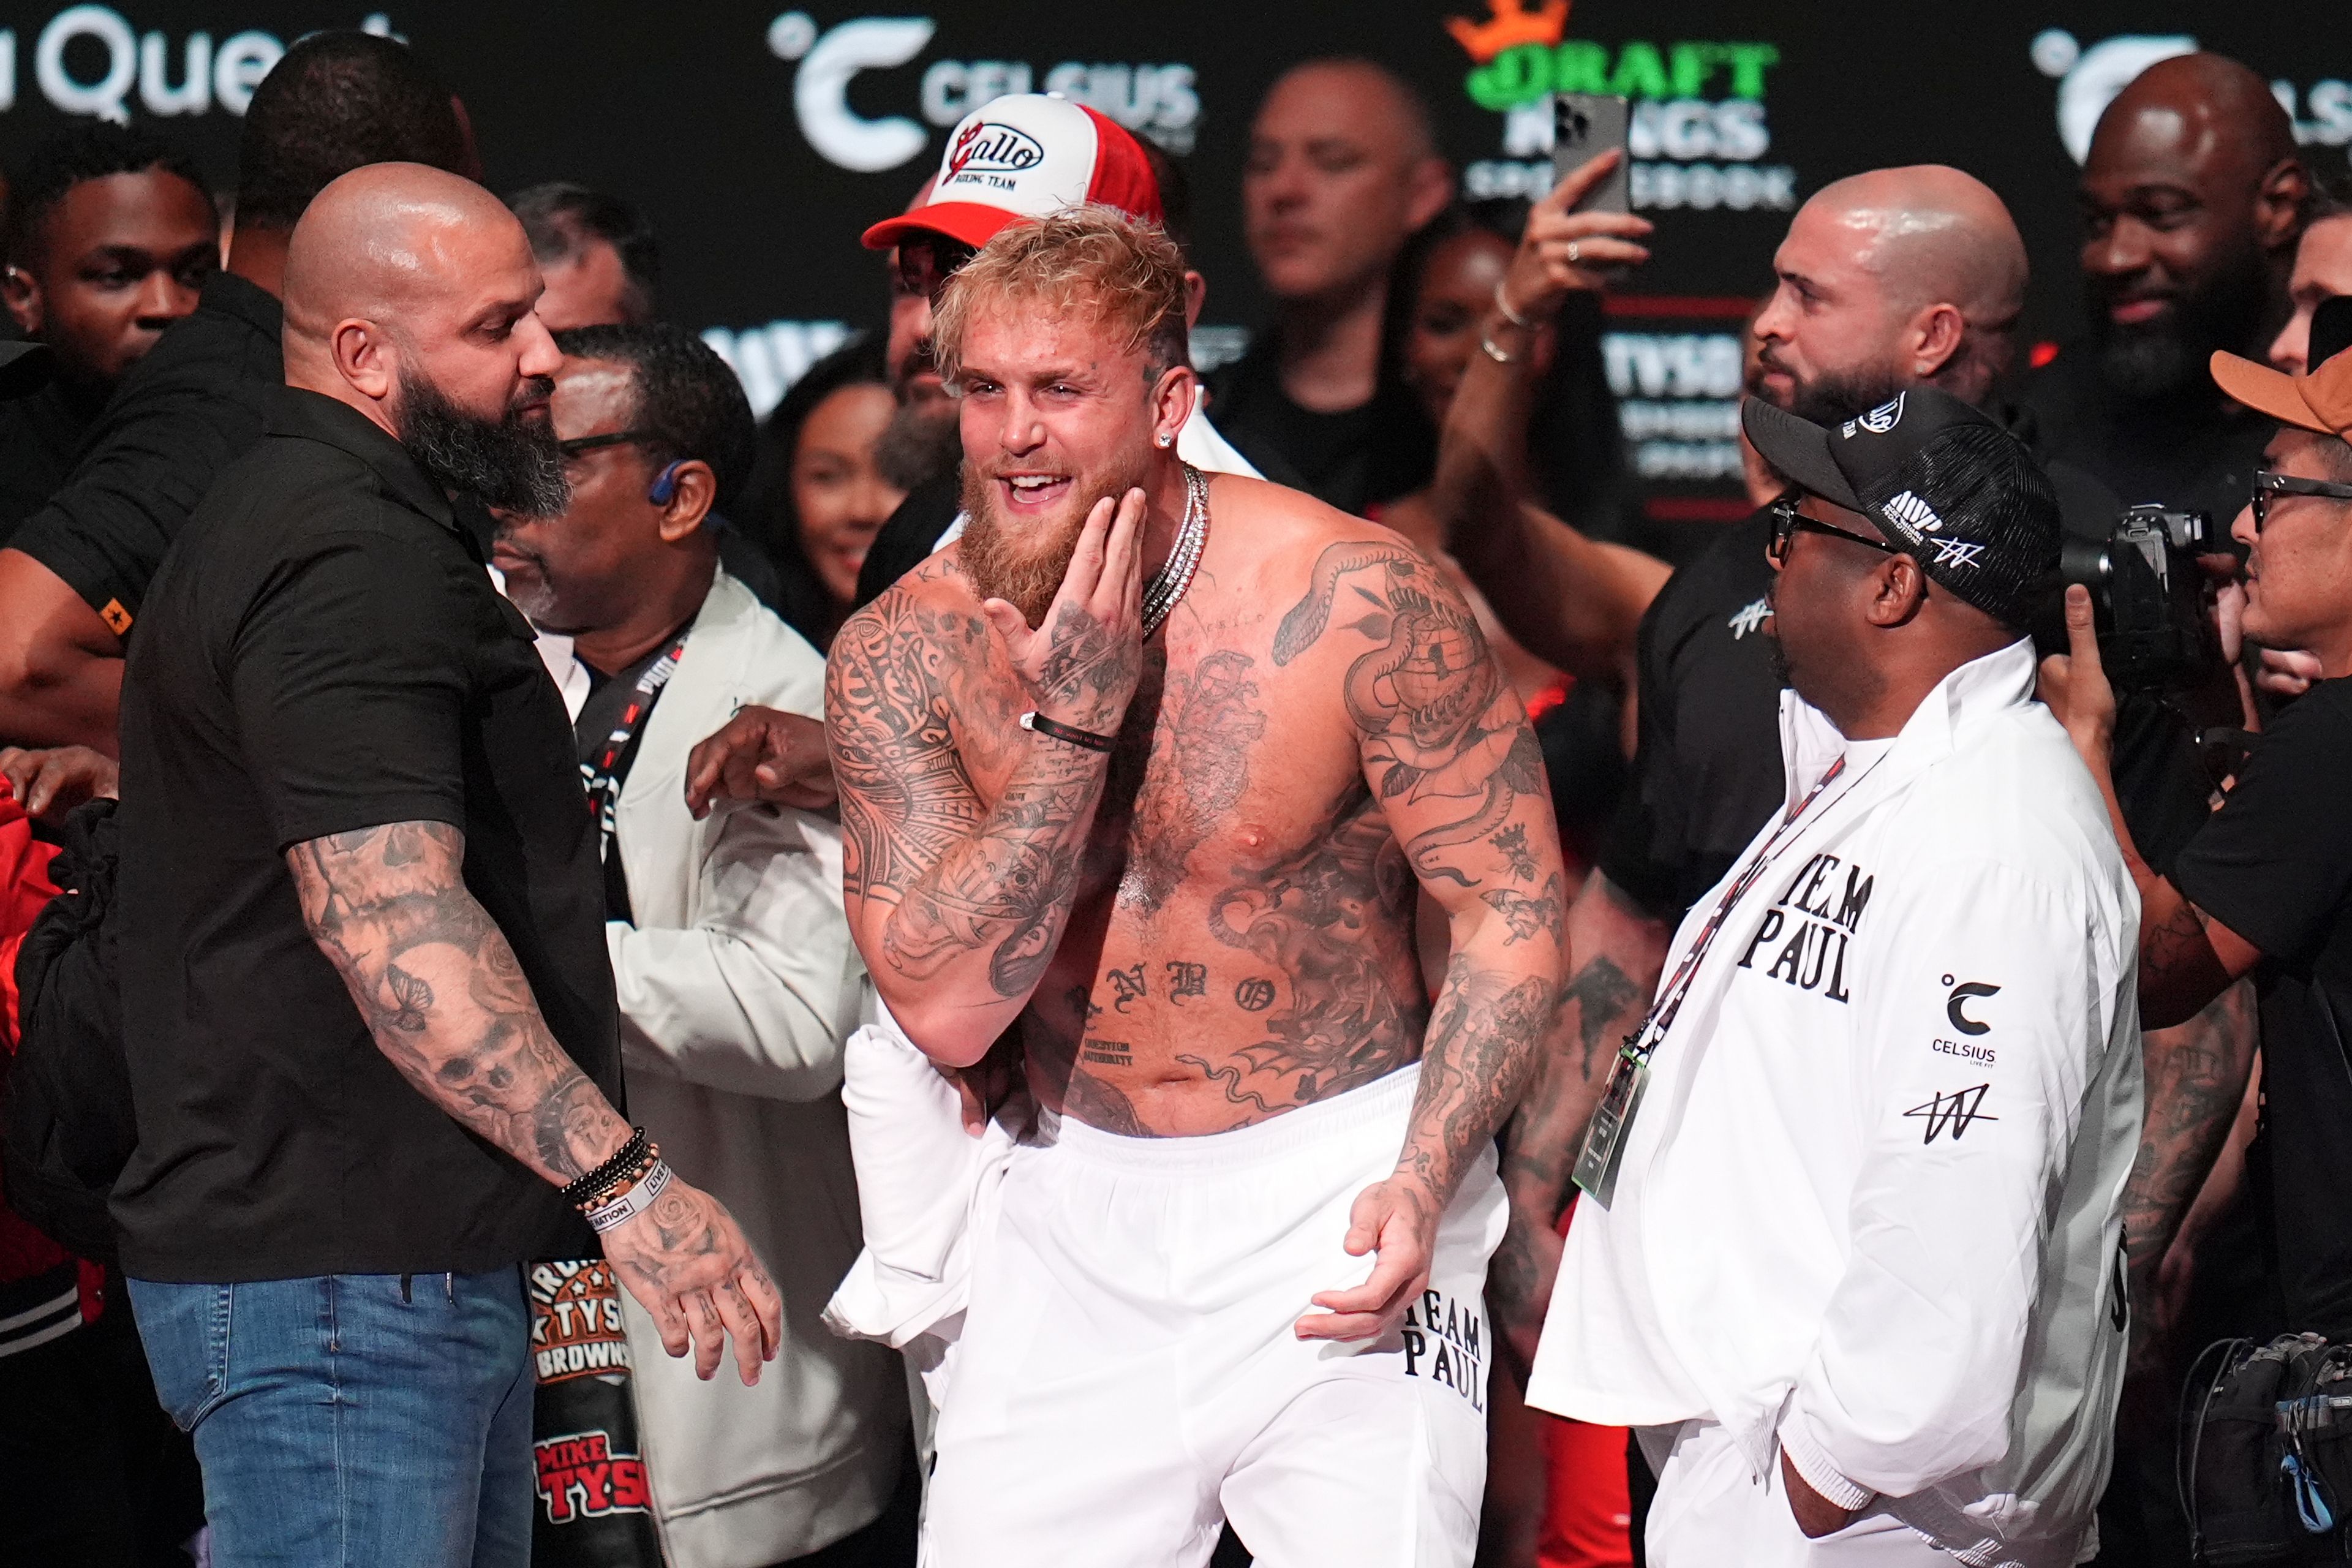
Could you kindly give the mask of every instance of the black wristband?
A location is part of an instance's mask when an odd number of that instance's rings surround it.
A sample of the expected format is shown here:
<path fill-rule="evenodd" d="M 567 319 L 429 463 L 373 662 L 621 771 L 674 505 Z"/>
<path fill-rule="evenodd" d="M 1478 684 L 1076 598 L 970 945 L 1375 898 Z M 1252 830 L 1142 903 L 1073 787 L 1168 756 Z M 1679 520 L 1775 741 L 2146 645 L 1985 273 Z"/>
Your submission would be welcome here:
<path fill-rule="evenodd" d="M 634 1166 L 642 1162 L 646 1151 L 646 1135 L 643 1127 L 635 1127 L 630 1138 L 614 1155 L 563 1187 L 561 1195 L 564 1202 L 576 1207 L 591 1203 Z"/>
<path fill-rule="evenodd" d="M 1087 731 L 1060 723 L 1034 710 L 1022 713 L 1019 721 L 1023 728 L 1096 752 L 1108 753 L 1115 750 L 1116 737 Z"/>

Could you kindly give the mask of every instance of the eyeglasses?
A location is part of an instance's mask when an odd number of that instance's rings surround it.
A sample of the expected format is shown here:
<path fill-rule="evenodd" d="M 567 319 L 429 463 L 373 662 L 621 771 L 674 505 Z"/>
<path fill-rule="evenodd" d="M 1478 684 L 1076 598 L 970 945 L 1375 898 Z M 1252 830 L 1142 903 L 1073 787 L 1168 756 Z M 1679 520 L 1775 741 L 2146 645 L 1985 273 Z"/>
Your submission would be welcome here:
<path fill-rule="evenodd" d="M 2250 500 L 2255 531 L 2260 534 L 2265 525 L 2272 499 L 2277 495 L 2319 497 L 2339 500 L 2352 500 L 2352 485 L 2286 475 L 2269 470 L 2257 470 Z"/>
<path fill-rule="evenodd" d="M 1795 500 L 1784 500 L 1772 506 L 1773 523 L 1768 542 L 1767 556 L 1776 566 L 1784 564 L 1791 539 L 1797 531 L 1807 531 L 1842 538 L 1889 555 L 1905 553 L 1893 545 L 1811 517 L 1801 512 Z"/>
<path fill-rule="evenodd" d="M 643 430 L 627 430 L 619 432 L 591 435 L 561 440 L 556 443 L 558 450 L 566 458 L 592 449 L 642 441 L 652 437 L 654 432 Z"/>

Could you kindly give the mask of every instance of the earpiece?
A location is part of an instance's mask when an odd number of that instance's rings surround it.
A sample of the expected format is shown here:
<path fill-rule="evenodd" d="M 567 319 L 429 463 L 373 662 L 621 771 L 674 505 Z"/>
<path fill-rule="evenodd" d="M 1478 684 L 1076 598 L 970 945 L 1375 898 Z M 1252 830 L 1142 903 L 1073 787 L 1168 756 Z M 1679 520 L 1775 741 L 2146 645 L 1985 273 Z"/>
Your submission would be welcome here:
<path fill-rule="evenodd" d="M 647 498 L 653 505 L 667 505 L 675 496 L 677 482 L 677 476 L 683 460 L 672 462 L 665 467 L 656 478 L 649 489 Z"/>

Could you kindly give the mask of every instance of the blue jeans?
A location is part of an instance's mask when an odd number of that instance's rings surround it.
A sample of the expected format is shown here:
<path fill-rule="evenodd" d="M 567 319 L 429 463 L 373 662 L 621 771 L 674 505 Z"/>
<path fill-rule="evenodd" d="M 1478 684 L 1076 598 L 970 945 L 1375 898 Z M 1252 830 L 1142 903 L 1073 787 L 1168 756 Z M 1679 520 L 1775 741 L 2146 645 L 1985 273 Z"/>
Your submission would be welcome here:
<path fill-rule="evenodd" d="M 163 1408 L 193 1437 L 203 1476 L 214 1563 L 231 1568 L 400 1564 L 402 1568 L 528 1568 L 534 1495 L 528 1318 L 518 1269 L 471 1275 L 343 1275 L 226 1285 L 129 1282 L 140 1331 Z"/>

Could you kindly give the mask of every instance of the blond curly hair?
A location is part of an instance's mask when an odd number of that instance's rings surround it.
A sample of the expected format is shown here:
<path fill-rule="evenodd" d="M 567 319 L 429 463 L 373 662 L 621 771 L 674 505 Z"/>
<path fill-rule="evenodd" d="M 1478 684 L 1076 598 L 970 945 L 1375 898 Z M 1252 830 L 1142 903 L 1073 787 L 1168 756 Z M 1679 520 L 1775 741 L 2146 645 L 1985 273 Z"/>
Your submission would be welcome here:
<path fill-rule="evenodd" d="M 1184 260 L 1160 227 L 1104 205 L 1089 204 L 1035 219 L 1010 223 L 949 279 L 935 310 L 933 348 L 940 372 L 952 388 L 961 379 L 962 344 L 974 319 L 1010 305 L 1040 305 L 1118 331 L 1124 353 L 1146 350 L 1148 384 L 1171 367 L 1189 364 Z"/>

